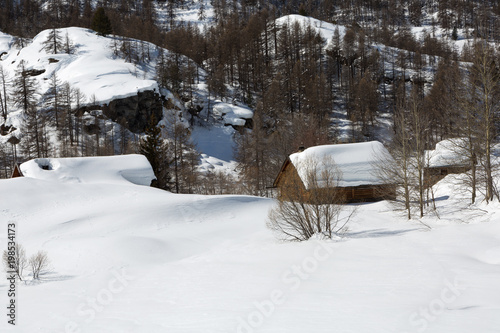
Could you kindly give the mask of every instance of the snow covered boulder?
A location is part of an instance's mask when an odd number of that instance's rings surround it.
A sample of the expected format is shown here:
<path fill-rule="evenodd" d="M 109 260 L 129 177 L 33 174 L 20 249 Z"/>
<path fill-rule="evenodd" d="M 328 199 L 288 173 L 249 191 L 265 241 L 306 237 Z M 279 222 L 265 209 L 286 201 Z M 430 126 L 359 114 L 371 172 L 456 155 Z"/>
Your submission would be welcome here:
<path fill-rule="evenodd" d="M 253 111 L 246 107 L 224 103 L 221 102 L 214 105 L 213 110 L 214 115 L 218 116 L 223 117 L 225 125 L 232 126 L 236 128 L 241 127 L 251 127 L 251 120 L 253 117 Z"/>
<path fill-rule="evenodd" d="M 59 182 L 74 183 L 95 183 L 118 184 L 132 184 L 149 186 L 156 177 L 148 160 L 142 155 L 134 154 L 128 155 L 89 157 L 59 158 L 37 158 L 24 163 L 20 166 L 22 173 L 26 177 Z"/>

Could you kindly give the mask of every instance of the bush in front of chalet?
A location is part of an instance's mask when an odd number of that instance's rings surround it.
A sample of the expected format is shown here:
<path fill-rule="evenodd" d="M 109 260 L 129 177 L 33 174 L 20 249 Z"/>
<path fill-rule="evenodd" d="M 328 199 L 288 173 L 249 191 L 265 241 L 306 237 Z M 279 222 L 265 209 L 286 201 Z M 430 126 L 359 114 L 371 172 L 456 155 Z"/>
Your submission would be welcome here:
<path fill-rule="evenodd" d="M 319 234 L 323 237 L 330 238 L 344 231 L 349 220 L 353 213 L 342 214 L 346 206 L 344 204 L 345 200 L 343 193 L 336 189 L 342 177 L 341 172 L 332 159 L 326 158 L 320 161 L 314 160 L 305 160 L 298 170 L 301 169 L 301 178 L 294 170 L 294 174 L 287 175 L 286 180 L 280 188 L 280 192 L 275 205 L 269 212 L 267 226 L 277 234 L 278 238 L 289 241 L 304 241 L 315 235 Z"/>

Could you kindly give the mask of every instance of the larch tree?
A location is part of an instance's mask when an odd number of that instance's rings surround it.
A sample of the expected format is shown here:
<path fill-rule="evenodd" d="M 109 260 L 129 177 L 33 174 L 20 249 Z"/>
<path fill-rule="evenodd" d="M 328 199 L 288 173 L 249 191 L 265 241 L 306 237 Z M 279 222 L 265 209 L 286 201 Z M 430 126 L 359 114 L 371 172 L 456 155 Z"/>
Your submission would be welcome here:
<path fill-rule="evenodd" d="M 60 53 L 63 49 L 64 46 L 63 39 L 60 35 L 60 33 L 57 28 L 52 28 L 49 32 L 46 39 L 45 40 L 42 44 L 43 48 L 41 49 L 50 54 L 56 54 Z"/>
<path fill-rule="evenodd" d="M 34 78 L 26 71 L 25 64 L 24 60 L 21 60 L 19 64 L 13 81 L 12 88 L 12 94 L 11 96 L 15 105 L 22 108 L 23 112 L 27 113 L 29 109 L 36 101 L 36 96 L 37 92 L 36 85 Z"/>
<path fill-rule="evenodd" d="M 62 102 L 62 92 L 61 81 L 59 80 L 56 72 L 54 72 L 50 80 L 50 85 L 47 91 L 44 96 L 44 103 L 48 108 L 48 112 L 53 120 L 55 125 L 58 130 L 62 127 L 63 124 L 61 120 L 63 107 Z"/>
<path fill-rule="evenodd" d="M 5 121 L 7 118 L 8 112 L 7 101 L 8 103 L 7 85 L 7 81 L 6 74 L 2 65 L 0 63 L 0 82 L 1 86 L 0 93 L 0 108 L 1 114 Z"/>
<path fill-rule="evenodd" d="M 196 171 L 194 166 L 197 162 L 198 153 L 197 153 L 194 145 L 191 140 L 191 133 L 189 128 L 181 122 L 178 113 L 173 113 L 169 115 L 165 129 L 167 138 L 169 142 L 169 153 L 171 157 L 171 164 L 173 180 L 173 190 L 177 193 L 189 193 L 196 177 Z"/>

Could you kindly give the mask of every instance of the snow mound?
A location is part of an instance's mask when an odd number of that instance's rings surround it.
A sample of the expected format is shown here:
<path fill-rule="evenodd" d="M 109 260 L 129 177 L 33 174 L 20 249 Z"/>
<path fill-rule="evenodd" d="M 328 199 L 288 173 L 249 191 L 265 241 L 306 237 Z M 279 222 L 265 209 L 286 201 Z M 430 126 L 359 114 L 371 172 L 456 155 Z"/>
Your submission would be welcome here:
<path fill-rule="evenodd" d="M 377 141 L 346 144 L 324 145 L 311 147 L 302 152 L 291 154 L 289 158 L 296 169 L 306 188 L 310 188 L 306 181 L 312 162 L 314 165 L 318 186 L 322 187 L 322 179 L 326 168 L 335 167 L 340 171 L 341 178 L 337 186 L 346 187 L 355 186 L 384 184 L 384 181 L 376 175 L 376 165 L 382 162 L 382 158 L 386 156 L 390 156 L 383 144 Z M 328 163 L 328 159 L 335 163 Z"/>
<path fill-rule="evenodd" d="M 154 173 L 148 161 L 145 156 L 136 154 L 132 155 L 107 156 L 97 157 L 55 158 L 37 158 L 21 164 L 21 170 L 25 177 L 69 183 L 86 183 L 133 184 L 149 186 L 155 177 Z"/>
<path fill-rule="evenodd" d="M 250 119 L 253 118 L 253 111 L 246 107 L 224 103 L 221 102 L 214 105 L 213 110 L 214 115 L 219 116 L 224 118 L 224 124 L 228 125 L 239 126 L 244 126 L 246 122 L 246 119 Z"/>
<path fill-rule="evenodd" d="M 462 138 L 454 138 L 452 139 L 448 139 L 438 142 L 435 150 L 429 150 L 425 152 L 426 156 L 426 161 L 429 167 L 444 167 L 452 165 L 467 165 L 467 153 L 466 151 L 467 143 L 466 139 Z"/>

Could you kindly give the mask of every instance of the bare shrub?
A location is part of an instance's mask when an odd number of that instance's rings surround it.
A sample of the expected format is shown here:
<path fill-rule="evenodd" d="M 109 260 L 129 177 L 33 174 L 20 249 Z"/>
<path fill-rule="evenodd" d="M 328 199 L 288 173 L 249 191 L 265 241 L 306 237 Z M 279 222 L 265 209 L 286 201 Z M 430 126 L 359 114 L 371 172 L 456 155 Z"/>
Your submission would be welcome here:
<path fill-rule="evenodd" d="M 280 187 L 280 192 L 275 205 L 269 212 L 267 226 L 278 234 L 279 238 L 290 241 L 301 241 L 309 239 L 317 233 L 329 238 L 345 230 L 347 224 L 354 212 L 348 213 L 342 217 L 345 206 L 345 194 L 338 188 L 341 178 L 341 172 L 332 159 L 325 158 L 319 161 L 313 160 L 304 160 L 297 168 L 298 172 L 294 169 L 287 172 L 283 183 Z"/>
<path fill-rule="evenodd" d="M 31 256 L 29 260 L 29 265 L 31 269 L 33 279 L 39 279 L 40 274 L 42 274 L 48 271 L 50 262 L 46 251 L 38 251 L 35 255 Z"/>

